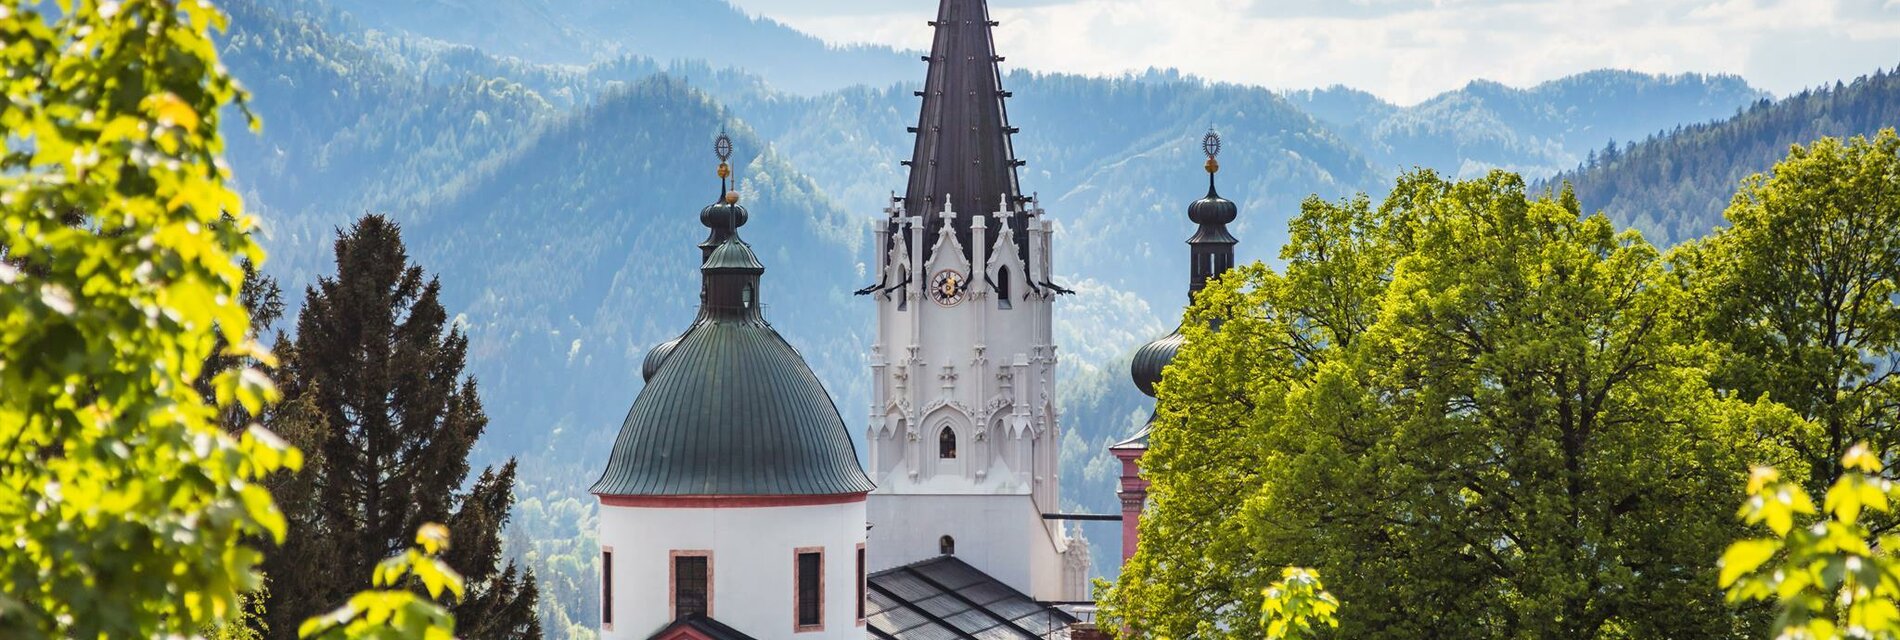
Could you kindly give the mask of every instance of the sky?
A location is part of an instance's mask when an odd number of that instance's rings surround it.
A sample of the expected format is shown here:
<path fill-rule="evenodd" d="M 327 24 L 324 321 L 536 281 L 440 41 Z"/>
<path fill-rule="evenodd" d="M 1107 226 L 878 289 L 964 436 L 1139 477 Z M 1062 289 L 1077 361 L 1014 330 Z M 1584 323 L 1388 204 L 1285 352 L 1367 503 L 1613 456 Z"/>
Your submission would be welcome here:
<path fill-rule="evenodd" d="M 1583 71 L 1612 67 L 1652 73 L 1719 73 L 1739 75 L 1757 87 L 1782 95 L 1900 65 L 1900 0 L 990 0 L 1000 52 L 1016 68 L 1101 75 L 1170 67 L 1210 79 L 1290 90 L 1341 85 L 1366 90 L 1399 104 L 1412 104 L 1479 78 L 1525 87 Z M 937 0 L 730 0 L 751 13 L 775 19 L 835 44 L 868 43 L 927 50 Z"/>

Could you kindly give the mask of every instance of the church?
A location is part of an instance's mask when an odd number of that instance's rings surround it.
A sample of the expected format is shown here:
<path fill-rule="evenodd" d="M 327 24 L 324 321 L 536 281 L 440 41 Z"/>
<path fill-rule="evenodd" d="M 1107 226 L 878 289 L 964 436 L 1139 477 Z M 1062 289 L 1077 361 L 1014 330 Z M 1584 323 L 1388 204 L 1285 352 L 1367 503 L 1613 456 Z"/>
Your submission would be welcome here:
<path fill-rule="evenodd" d="M 871 390 L 863 466 L 844 419 L 797 349 L 767 321 L 761 305 L 766 268 L 740 232 L 750 215 L 729 183 L 731 142 L 722 134 L 716 144 L 722 197 L 699 213 L 709 235 L 698 247 L 702 281 L 699 315 L 682 334 L 651 349 L 641 367 L 646 384 L 629 411 L 593 493 L 600 502 L 602 637 L 612 640 L 864 639 L 1101 637 L 1091 624 L 1089 544 L 1069 524 L 1076 518 L 1121 520 L 1124 559 L 1134 551 L 1146 486 L 1138 471 L 1149 428 L 1110 449 L 1122 463 L 1120 516 L 1062 514 L 1058 453 L 1062 426 L 1054 392 L 1058 358 L 1052 323 L 1055 302 L 1070 292 L 1053 276 L 1054 223 L 1022 185 L 992 31 L 996 27 L 983 0 L 941 0 L 920 108 L 907 186 L 875 227 L 873 284 L 857 291 L 875 306 L 876 340 L 868 349 Z M 1235 206 L 1213 190 L 1220 139 L 1210 132 L 1204 141 L 1210 192 L 1190 206 L 1190 293 L 1233 265 Z M 1140 349 L 1131 368 L 1134 382 L 1148 395 L 1183 341 L 1178 331 Z"/>

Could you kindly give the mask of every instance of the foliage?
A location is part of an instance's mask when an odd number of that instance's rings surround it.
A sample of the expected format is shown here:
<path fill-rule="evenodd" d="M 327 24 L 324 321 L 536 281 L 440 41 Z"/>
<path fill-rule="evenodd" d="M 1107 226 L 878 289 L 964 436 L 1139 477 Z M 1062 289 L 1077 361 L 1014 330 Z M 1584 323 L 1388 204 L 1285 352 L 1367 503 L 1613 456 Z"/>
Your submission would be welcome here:
<path fill-rule="evenodd" d="M 254 592 L 241 593 L 231 616 L 200 627 L 197 634 L 205 640 L 266 640 L 269 629 L 263 621 L 263 605 L 268 587 L 265 586 Z"/>
<path fill-rule="evenodd" d="M 1547 184 L 1573 183 L 1580 199 L 1589 210 L 1606 210 L 1620 222 L 1641 230 L 1654 242 L 1667 246 L 1710 233 L 1719 224 L 1738 183 L 1768 168 L 1788 153 L 1789 146 L 1829 136 L 1873 135 L 1881 129 L 1897 125 L 1894 114 L 1900 112 L 1900 67 L 1798 93 L 1777 102 L 1763 98 L 1727 119 L 1703 124 L 1682 124 L 1596 157 L 1573 170 L 1551 178 Z"/>
<path fill-rule="evenodd" d="M 276 394 L 267 376 L 253 369 L 217 371 L 210 402 L 193 385 L 220 339 L 231 354 L 268 362 L 268 354 L 249 338 L 250 319 L 238 299 L 246 262 L 265 257 L 249 233 L 257 224 L 228 185 L 220 125 L 226 106 L 244 107 L 244 94 L 220 65 L 208 32 L 223 27 L 225 17 L 209 4 L 153 0 L 61 2 L 57 15 L 42 15 L 47 3 L 0 0 L 0 87 L 7 97 L 0 106 L 0 232 L 0 528 L 10 547 L 0 560 L 0 630 L 9 637 L 149 637 L 187 633 L 236 613 L 240 592 L 259 586 L 253 539 L 283 537 L 285 521 L 258 481 L 280 468 L 298 468 L 299 454 L 259 427 L 231 436 L 216 427 L 219 412 L 239 406 L 254 415 Z"/>
<path fill-rule="evenodd" d="M 1750 525 L 1766 528 L 1772 536 L 1734 542 L 1722 556 L 1720 581 L 1732 602 L 1775 601 L 1777 613 L 1774 625 L 1775 636 L 1786 640 L 1830 640 L 1836 638 L 1900 638 L 1900 534 L 1875 535 L 1861 517 L 1868 513 L 1891 513 L 1894 498 L 1900 498 L 1900 487 L 1880 475 L 1884 463 L 1865 444 L 1856 444 L 1839 461 L 1843 473 L 1826 493 L 1822 514 L 1817 515 L 1813 500 L 1800 482 L 1783 479 L 1774 468 L 1756 467 L 1748 485 L 1748 497 L 1738 514 Z"/>
<path fill-rule="evenodd" d="M 1846 471 L 1838 462 L 1853 442 L 1864 442 L 1878 452 L 1900 450 L 1900 299 L 1896 299 L 1896 279 L 1900 279 L 1900 137 L 1890 128 L 1873 139 L 1821 139 L 1806 147 L 1796 146 L 1770 173 L 1745 180 L 1725 215 L 1731 225 L 1707 239 L 1681 248 L 1675 261 L 1697 298 L 1702 334 L 1728 349 L 1718 371 L 1718 384 L 1744 398 L 1766 398 L 1792 408 L 1812 424 L 1773 436 L 1806 458 L 1812 472 L 1804 483 L 1809 492 L 1822 492 Z"/>
<path fill-rule="evenodd" d="M 1691 300 L 1657 251 L 1632 232 L 1618 233 L 1604 216 L 1584 217 L 1570 194 L 1532 199 L 1512 174 L 1452 183 L 1424 171 L 1406 176 L 1376 211 L 1365 200 L 1310 201 L 1292 226 L 1284 276 L 1258 264 L 1231 272 L 1203 292 L 1188 314 L 1186 346 L 1163 379 L 1153 447 L 1143 460 L 1155 504 L 1143 521 L 1142 545 L 1110 599 L 1105 616 L 1139 636 L 1244 637 L 1259 635 L 1260 589 L 1273 578 L 1255 568 L 1313 562 L 1356 611 L 1341 627 L 1345 637 L 1465 637 L 1722 636 L 1753 624 L 1724 606 L 1707 561 L 1741 531 L 1724 509 L 1749 461 L 1789 458 L 1753 434 L 1794 428 L 1799 419 L 1781 407 L 1723 398 L 1707 382 L 1716 350 L 1696 339 L 1683 313 Z"/>
<path fill-rule="evenodd" d="M 1337 628 L 1339 624 L 1336 615 L 1339 605 L 1338 600 L 1325 590 L 1317 572 L 1308 569 L 1288 567 L 1282 571 L 1282 578 L 1265 589 L 1263 593 L 1262 623 L 1268 640 L 1306 640 L 1316 637 L 1322 625 L 1326 628 Z"/>
<path fill-rule="evenodd" d="M 284 487 L 281 503 L 302 526 L 292 530 L 282 550 L 266 556 L 267 573 L 277 577 L 267 609 L 273 626 L 285 628 L 347 592 L 346 586 L 404 540 L 403 532 L 444 520 L 463 537 L 442 559 L 468 576 L 471 593 L 454 608 L 464 630 L 474 636 L 539 638 L 533 578 L 512 565 L 500 567 L 500 533 L 513 501 L 514 462 L 485 470 L 464 490 L 469 475 L 468 454 L 488 423 L 474 382 L 461 375 L 468 342 L 459 328 L 452 327 L 439 301 L 440 283 L 409 262 L 397 225 L 380 216 L 368 216 L 337 236 L 335 278 L 323 278 L 307 291 L 294 344 L 286 347 L 282 378 L 288 406 L 298 410 L 270 416 L 286 420 L 285 430 L 311 434 L 311 487 Z"/>
<path fill-rule="evenodd" d="M 456 626 L 455 615 L 434 600 L 461 600 L 465 595 L 464 579 L 440 557 L 450 546 L 449 528 L 439 524 L 426 523 L 417 530 L 414 546 L 377 564 L 371 581 L 375 589 L 354 594 L 347 603 L 328 613 L 305 621 L 299 626 L 298 637 L 313 640 L 453 640 Z M 424 599 L 413 588 L 418 582 L 430 597 Z"/>

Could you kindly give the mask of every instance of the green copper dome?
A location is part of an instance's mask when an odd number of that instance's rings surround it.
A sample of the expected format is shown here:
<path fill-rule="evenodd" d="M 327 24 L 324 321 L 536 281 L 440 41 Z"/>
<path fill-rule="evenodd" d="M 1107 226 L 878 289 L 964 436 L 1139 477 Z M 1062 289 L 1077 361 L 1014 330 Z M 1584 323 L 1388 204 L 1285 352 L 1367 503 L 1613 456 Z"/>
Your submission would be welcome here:
<path fill-rule="evenodd" d="M 800 354 L 763 319 L 756 298 L 763 268 L 735 230 L 745 222 L 744 211 L 732 203 L 712 221 L 720 224 L 702 263 L 703 284 L 701 313 L 687 333 L 654 349 L 642 365 L 647 382 L 624 421 L 605 470 L 590 491 L 597 495 L 642 496 L 701 496 L 826 495 L 864 493 L 875 488 L 861 467 L 846 427 L 829 395 Z"/>

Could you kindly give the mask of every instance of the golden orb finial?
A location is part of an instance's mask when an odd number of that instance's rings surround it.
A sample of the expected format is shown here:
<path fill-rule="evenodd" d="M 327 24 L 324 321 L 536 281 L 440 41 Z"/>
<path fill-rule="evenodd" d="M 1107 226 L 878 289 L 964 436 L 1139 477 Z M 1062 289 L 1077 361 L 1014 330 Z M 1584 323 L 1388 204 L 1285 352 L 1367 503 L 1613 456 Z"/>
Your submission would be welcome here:
<path fill-rule="evenodd" d="M 731 169 L 729 161 L 733 151 L 733 142 L 723 128 L 716 139 L 714 146 L 715 155 L 719 160 L 718 175 L 723 180 L 731 177 Z"/>

